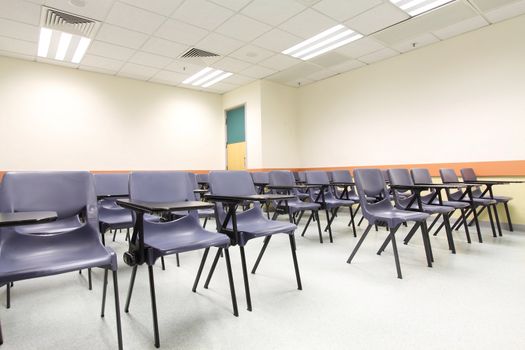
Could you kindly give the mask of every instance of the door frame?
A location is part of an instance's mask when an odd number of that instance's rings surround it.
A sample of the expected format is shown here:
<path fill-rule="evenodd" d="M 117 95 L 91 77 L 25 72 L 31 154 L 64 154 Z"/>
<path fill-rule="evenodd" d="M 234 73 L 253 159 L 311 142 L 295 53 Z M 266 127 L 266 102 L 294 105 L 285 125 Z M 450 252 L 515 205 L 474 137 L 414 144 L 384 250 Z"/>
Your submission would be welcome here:
<path fill-rule="evenodd" d="M 227 114 L 229 111 L 237 109 L 241 107 L 244 107 L 244 124 L 245 148 L 246 146 L 245 155 L 245 165 L 246 171 L 248 168 L 248 146 L 247 148 L 248 143 L 248 139 L 246 129 L 247 131 L 247 103 L 241 103 L 225 109 L 224 110 L 224 118 L 225 132 L 224 137 L 225 135 L 224 143 L 225 147 L 225 151 L 224 155 L 225 159 L 225 167 L 227 171 L 228 162 L 227 147 L 228 134 L 227 127 Z"/>

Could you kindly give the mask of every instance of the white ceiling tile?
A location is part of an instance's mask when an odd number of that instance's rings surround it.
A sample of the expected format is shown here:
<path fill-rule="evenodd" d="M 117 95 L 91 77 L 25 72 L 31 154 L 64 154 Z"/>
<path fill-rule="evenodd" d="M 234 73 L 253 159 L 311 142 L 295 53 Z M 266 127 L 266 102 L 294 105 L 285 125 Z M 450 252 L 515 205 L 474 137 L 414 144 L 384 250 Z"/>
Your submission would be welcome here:
<path fill-rule="evenodd" d="M 206 67 L 205 65 L 196 64 L 183 60 L 175 60 L 166 67 L 165 69 L 171 71 L 179 73 L 184 74 L 188 77 L 195 73 L 196 73 Z"/>
<path fill-rule="evenodd" d="M 162 56 L 140 51 L 139 51 L 128 61 L 130 62 L 138 64 L 155 68 L 159 68 L 161 69 L 165 67 L 172 62 L 172 59 Z"/>
<path fill-rule="evenodd" d="M 310 84 L 314 82 L 314 81 L 309 79 L 303 78 L 297 78 L 299 79 L 294 79 L 290 81 L 284 82 L 284 84 L 285 84 L 292 87 L 296 87 L 296 88 Z"/>
<path fill-rule="evenodd" d="M 18 39 L 34 42 L 38 42 L 39 32 L 39 27 L 32 25 L 22 23 L 0 18 L 0 31 L 1 35 Z"/>
<path fill-rule="evenodd" d="M 399 54 L 399 52 L 389 48 L 385 48 L 380 50 L 364 56 L 359 58 L 359 60 L 365 62 L 369 64 L 376 62 L 395 56 Z"/>
<path fill-rule="evenodd" d="M 141 33 L 108 24 L 103 24 L 100 28 L 96 37 L 96 39 L 114 44 L 131 48 L 138 49 L 145 42 L 148 37 L 146 34 Z"/>
<path fill-rule="evenodd" d="M 265 33 L 253 41 L 253 44 L 272 51 L 277 52 L 281 52 L 297 44 L 304 40 L 297 36 L 288 33 L 276 28 Z"/>
<path fill-rule="evenodd" d="M 135 51 L 132 49 L 126 47 L 110 44 L 103 42 L 95 40 L 91 44 L 88 49 L 87 53 L 123 61 L 127 61 Z"/>
<path fill-rule="evenodd" d="M 150 80 L 150 81 L 171 85 L 178 85 L 184 80 L 187 78 L 187 75 L 180 73 L 164 70 L 162 70 L 155 74 Z"/>
<path fill-rule="evenodd" d="M 301 60 L 282 54 L 278 54 L 261 61 L 259 64 L 263 66 L 271 68 L 277 70 L 283 70 L 300 63 L 302 62 Z"/>
<path fill-rule="evenodd" d="M 217 93 L 221 93 L 221 94 L 235 89 L 239 86 L 232 84 L 230 84 L 222 81 L 218 83 L 211 86 L 207 89 L 208 91 Z"/>
<path fill-rule="evenodd" d="M 274 53 L 265 49 L 260 48 L 252 45 L 247 45 L 229 55 L 233 57 L 241 60 L 253 63 L 257 63 L 275 54 Z"/>
<path fill-rule="evenodd" d="M 212 31 L 234 14 L 234 12 L 230 10 L 207 1 L 203 0 L 191 0 L 183 3 L 172 15 L 172 17 L 187 23 L 191 23 Z"/>
<path fill-rule="evenodd" d="M 208 31 L 182 22 L 177 20 L 169 19 L 159 28 L 155 34 L 156 36 L 169 40 L 189 45 L 193 45 L 204 38 L 208 33 Z"/>
<path fill-rule="evenodd" d="M 293 1 L 273 0 L 254 0 L 241 11 L 241 13 L 265 23 L 275 26 L 283 22 L 289 18 L 297 14 L 305 9 L 305 6 Z"/>
<path fill-rule="evenodd" d="M 327 68 L 347 61 L 350 60 L 347 56 L 341 54 L 334 51 L 332 51 L 309 60 L 309 62 L 314 63 L 323 67 Z"/>
<path fill-rule="evenodd" d="M 380 50 L 385 47 L 376 40 L 370 37 L 365 37 L 350 43 L 335 50 L 335 51 L 349 57 L 354 58 L 360 57 L 369 53 Z"/>
<path fill-rule="evenodd" d="M 228 78 L 228 82 L 233 84 L 240 85 L 245 85 L 257 79 L 253 78 L 237 74 L 234 74 Z"/>
<path fill-rule="evenodd" d="M 274 74 L 268 78 L 270 80 L 285 83 L 292 81 L 296 81 L 302 79 L 307 76 L 314 73 L 323 70 L 319 66 L 306 62 L 302 62 L 287 69 L 280 72 Z"/>
<path fill-rule="evenodd" d="M 111 70 L 102 68 L 80 65 L 78 68 L 81 70 L 86 71 L 104 74 L 109 75 L 114 75 L 119 71 L 117 70 Z"/>
<path fill-rule="evenodd" d="M 321 32 L 338 24 L 338 22 L 318 12 L 311 9 L 308 9 L 293 17 L 279 26 L 281 29 L 305 39 L 313 36 Z"/>
<path fill-rule="evenodd" d="M 500 7 L 496 9 L 486 12 L 486 18 L 493 23 L 494 23 L 520 15 L 525 13 L 525 1 L 522 0 L 505 6 Z"/>
<path fill-rule="evenodd" d="M 197 43 L 196 46 L 201 49 L 222 55 L 227 55 L 243 46 L 244 44 L 243 42 L 235 39 L 230 38 L 220 34 L 215 33 L 211 33 L 206 37 L 202 40 Z"/>
<path fill-rule="evenodd" d="M 261 66 L 255 65 L 252 66 L 246 69 L 241 72 L 240 73 L 249 77 L 255 78 L 257 79 L 261 79 L 270 75 L 276 72 L 275 70 Z"/>
<path fill-rule="evenodd" d="M 223 24 L 216 29 L 217 32 L 233 38 L 238 39 L 244 41 L 250 41 L 271 29 L 271 27 L 266 24 L 257 21 L 239 14 L 234 16 L 229 19 Z"/>
<path fill-rule="evenodd" d="M 434 35 L 443 40 L 460 34 L 480 28 L 489 24 L 483 17 L 477 16 L 451 25 L 441 29 L 433 31 Z"/>
<path fill-rule="evenodd" d="M 253 64 L 246 62 L 233 58 L 229 57 L 225 57 L 213 64 L 213 67 L 219 69 L 230 72 L 237 73 L 247 68 Z"/>
<path fill-rule="evenodd" d="M 381 4 L 382 0 L 322 0 L 314 6 L 314 10 L 315 9 L 339 21 L 344 21 L 361 13 L 379 4 Z"/>
<path fill-rule="evenodd" d="M 160 70 L 153 68 L 144 66 L 131 63 L 126 63 L 120 70 L 117 75 L 121 76 L 128 77 L 140 80 L 148 80 Z"/>
<path fill-rule="evenodd" d="M 182 54 L 189 48 L 187 45 L 176 43 L 172 41 L 154 37 L 150 37 L 146 43 L 142 46 L 141 50 L 143 51 L 152 53 L 168 57 L 175 58 L 179 57 Z"/>
<path fill-rule="evenodd" d="M 41 7 L 35 4 L 23 1 L 17 0 L 2 0 L 0 3 L 0 17 L 18 21 L 33 25 L 38 26 L 40 22 L 40 17 Z"/>
<path fill-rule="evenodd" d="M 488 11 L 497 8 L 512 4 L 518 2 L 515 0 L 470 0 L 482 11 Z"/>
<path fill-rule="evenodd" d="M 151 34 L 165 21 L 165 17 L 142 9 L 119 2 L 117 2 L 111 10 L 105 21 L 105 22 L 123 27 L 132 30 L 149 34 Z"/>
<path fill-rule="evenodd" d="M 0 56 L 3 56 L 15 58 L 19 59 L 32 61 L 35 59 L 34 55 L 26 55 L 9 51 L 1 50 L 0 48 Z M 1 38 L 0 40 L 1 42 Z"/>
<path fill-rule="evenodd" d="M 85 1 L 85 7 L 79 7 L 74 5 L 68 0 L 45 0 L 45 4 L 48 6 L 71 13 L 87 17 L 98 20 L 104 20 L 108 14 L 112 6 L 116 2 L 113 0 L 91 0 Z"/>
<path fill-rule="evenodd" d="M 25 55 L 32 56 L 36 55 L 37 49 L 37 44 L 26 41 L 0 36 L 0 50 L 12 52 Z"/>
<path fill-rule="evenodd" d="M 323 80 L 332 76 L 339 74 L 339 73 L 326 69 L 325 69 L 318 72 L 316 72 L 307 76 L 306 78 L 309 80 L 318 81 Z"/>
<path fill-rule="evenodd" d="M 251 1 L 252 0 L 209 0 L 212 2 L 236 11 L 238 11 Z"/>
<path fill-rule="evenodd" d="M 410 38 L 399 43 L 392 45 L 392 48 L 400 52 L 406 52 L 426 46 L 439 41 L 439 39 L 435 36 L 430 33 L 424 33 L 412 38 Z"/>
<path fill-rule="evenodd" d="M 167 16 L 174 12 L 184 0 L 119 0 L 126 3 L 157 13 L 162 15 Z"/>
<path fill-rule="evenodd" d="M 110 71 L 114 73 L 116 72 L 123 66 L 124 62 L 112 59 L 94 55 L 86 54 L 82 60 L 81 63 L 82 66 L 86 66 L 98 68 Z"/>
<path fill-rule="evenodd" d="M 375 7 L 345 22 L 348 27 L 361 33 L 367 35 L 407 19 L 410 17 L 404 12 L 397 7 L 389 3 L 386 3 Z"/>
<path fill-rule="evenodd" d="M 342 73 L 346 72 L 365 66 L 365 63 L 362 62 L 357 60 L 349 60 L 349 61 L 330 67 L 330 71 L 331 70 L 338 73 Z"/>

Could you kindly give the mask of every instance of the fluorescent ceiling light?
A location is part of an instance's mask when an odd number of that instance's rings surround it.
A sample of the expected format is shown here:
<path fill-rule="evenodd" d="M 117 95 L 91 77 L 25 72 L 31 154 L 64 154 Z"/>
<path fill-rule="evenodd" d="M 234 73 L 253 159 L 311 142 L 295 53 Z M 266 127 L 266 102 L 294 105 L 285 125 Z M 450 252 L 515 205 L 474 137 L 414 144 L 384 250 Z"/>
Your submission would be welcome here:
<path fill-rule="evenodd" d="M 66 58 L 76 64 L 80 63 L 84 56 L 91 42 L 90 38 L 65 32 L 41 26 L 38 47 L 38 56 L 45 58 L 53 58 L 57 60 L 64 61 Z M 68 52 L 72 52 L 73 54 L 68 55 Z"/>
<path fill-rule="evenodd" d="M 42 57 L 46 57 L 48 53 L 52 35 L 52 30 L 44 27 L 43 26 L 40 30 L 40 34 L 38 48 L 38 56 Z"/>
<path fill-rule="evenodd" d="M 66 54 L 68 50 L 70 42 L 71 42 L 72 36 L 71 34 L 63 32 L 60 37 L 60 39 L 55 57 L 55 59 L 60 60 L 64 60 Z"/>
<path fill-rule="evenodd" d="M 455 1 L 456 0 L 391 0 L 389 1 L 407 13 L 411 16 L 415 16 L 420 14 L 431 10 L 441 6 L 448 3 Z"/>
<path fill-rule="evenodd" d="M 342 25 L 337 25 L 298 44 L 286 50 L 282 51 L 282 53 L 304 60 L 306 60 L 322 54 L 359 39 L 363 37 L 362 35 Z"/>
<path fill-rule="evenodd" d="M 234 73 L 227 72 L 209 67 L 206 67 L 200 71 L 183 81 L 183 84 L 191 84 L 194 86 L 200 86 L 205 88 L 210 86 L 222 80 L 227 78 Z"/>

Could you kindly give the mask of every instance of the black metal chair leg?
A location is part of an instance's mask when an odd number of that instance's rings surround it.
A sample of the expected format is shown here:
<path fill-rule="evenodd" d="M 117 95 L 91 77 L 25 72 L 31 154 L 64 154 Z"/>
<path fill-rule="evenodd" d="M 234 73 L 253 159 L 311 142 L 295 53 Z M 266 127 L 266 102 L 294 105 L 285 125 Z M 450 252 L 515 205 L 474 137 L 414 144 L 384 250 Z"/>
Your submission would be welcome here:
<path fill-rule="evenodd" d="M 503 202 L 506 214 L 506 216 L 508 221 L 509 231 L 514 232 L 513 227 L 511 219 L 509 207 L 507 202 Z"/>
<path fill-rule="evenodd" d="M 464 219 L 461 217 L 456 220 L 452 226 L 452 229 L 457 231 L 462 224 L 463 220 L 468 221 L 469 216 L 473 213 L 472 212 L 471 208 L 470 208 L 466 210 L 464 214 Z M 471 222 L 475 221 L 474 220 L 473 218 Z M 471 224 L 467 225 L 470 226 L 470 225 Z"/>
<path fill-rule="evenodd" d="M 476 226 L 476 230 L 477 232 L 479 242 L 481 243 L 483 242 L 481 234 L 481 230 L 480 229 L 478 217 L 475 208 L 473 208 L 471 209 L 474 216 L 474 221 Z"/>
<path fill-rule="evenodd" d="M 405 238 L 404 240 L 404 244 L 407 245 L 412 238 L 413 236 L 417 231 L 420 225 L 420 223 L 418 222 L 416 222 Z"/>
<path fill-rule="evenodd" d="M 226 264 L 228 277 L 231 295 L 233 311 L 234 316 L 238 316 L 238 309 L 234 284 L 233 276 L 231 266 L 230 256 L 229 253 L 228 248 L 224 248 L 224 253 Z"/>
<path fill-rule="evenodd" d="M 202 256 L 201 262 L 199 266 L 198 270 L 192 289 L 193 292 L 197 292 L 196 291 L 200 277 L 201 277 L 202 271 L 204 267 L 208 254 L 210 248 L 206 248 L 204 251 L 203 258 Z"/>
<path fill-rule="evenodd" d="M 431 224 L 428 228 L 429 233 L 430 232 L 439 219 L 442 215 L 443 214 L 438 214 L 435 218 Z"/>
<path fill-rule="evenodd" d="M 208 217 L 205 217 L 203 225 L 203 228 L 206 228 L 207 220 L 208 222 Z"/>
<path fill-rule="evenodd" d="M 379 249 L 376 254 L 379 255 L 384 251 L 390 242 L 391 238 L 391 237 L 390 233 L 386 238 L 385 240 Z"/>
<path fill-rule="evenodd" d="M 479 216 L 482 214 L 486 207 L 484 206 L 482 207 L 481 207 L 479 211 L 477 213 L 478 217 Z M 474 217 L 473 220 L 472 218 L 468 224 L 468 226 L 472 226 L 474 223 Z"/>
<path fill-rule="evenodd" d="M 452 231 L 448 215 L 443 215 L 443 219 L 445 223 L 445 230 L 447 235 L 448 245 L 449 243 L 449 248 L 453 254 L 456 254 L 455 243 L 454 245 L 453 235 L 453 231 Z"/>
<path fill-rule="evenodd" d="M 290 234 L 289 236 L 290 244 L 292 255 L 297 284 L 298 290 L 302 290 L 302 286 L 299 269 L 297 259 L 296 252 L 296 248 L 294 234 Z"/>
<path fill-rule="evenodd" d="M 301 235 L 302 237 L 304 236 L 308 226 L 314 215 L 314 214 L 313 210 L 312 212 L 308 219 Z"/>
<path fill-rule="evenodd" d="M 161 263 L 162 269 L 164 272 L 165 268 L 165 265 L 164 256 L 161 257 Z"/>
<path fill-rule="evenodd" d="M 151 301 L 152 313 L 154 333 L 154 343 L 156 348 L 160 348 L 160 341 L 158 325 L 158 323 L 156 301 L 154 282 L 153 266 L 149 265 L 148 264 L 148 269 L 150 289 Z"/>
<path fill-rule="evenodd" d="M 497 237 L 496 229 L 495 228 L 494 221 L 492 213 L 491 206 L 487 206 L 487 210 L 489 215 L 489 220 L 491 227 L 493 235 L 493 237 Z"/>
<path fill-rule="evenodd" d="M 131 299 L 132 294 L 135 281 L 136 274 L 138 266 L 138 265 L 133 266 L 133 267 L 130 279 L 130 283 L 128 288 L 128 292 L 124 311 L 127 313 L 129 312 L 130 301 Z"/>
<path fill-rule="evenodd" d="M 339 207 L 335 209 L 332 209 L 331 211 L 332 215 L 329 221 L 328 222 L 327 226 L 325 227 L 324 232 L 327 232 L 329 225 L 330 227 L 333 221 L 337 215 L 339 208 Z"/>
<path fill-rule="evenodd" d="M 365 219 L 364 216 L 361 216 L 361 218 L 358 223 L 358 227 L 360 227 L 361 224 L 364 219 Z"/>
<path fill-rule="evenodd" d="M 104 273 L 103 288 L 102 302 L 101 311 L 101 317 L 104 317 L 105 309 L 106 296 L 107 288 L 108 270 L 109 269 L 105 269 Z"/>
<path fill-rule="evenodd" d="M 373 225 L 371 224 L 369 224 L 365 230 L 351 254 L 347 261 L 347 262 L 349 265 L 360 247 L 362 243 L 366 237 Z"/>
<path fill-rule="evenodd" d="M 392 246 L 394 252 L 395 264 L 396 264 L 397 276 L 400 279 L 402 279 L 402 275 L 401 270 L 399 256 L 397 248 L 396 240 L 394 235 L 397 229 L 398 228 L 393 228 L 390 233 Z"/>
<path fill-rule="evenodd" d="M 465 215 L 465 211 L 462 207 L 461 210 L 460 208 L 461 216 L 463 219 L 464 226 L 466 235 L 467 241 L 470 245 L 471 241 L 471 239 L 467 222 Z"/>
<path fill-rule="evenodd" d="M 131 229 L 127 228 L 126 233 L 125 241 L 129 241 L 130 235 L 130 230 Z"/>
<path fill-rule="evenodd" d="M 328 224 L 329 237 L 330 243 L 334 243 L 333 242 L 332 232 L 330 222 L 330 217 L 328 209 L 325 209 L 326 216 Z"/>
<path fill-rule="evenodd" d="M 177 267 L 180 267 L 180 262 L 179 253 L 176 253 L 176 261 Z"/>
<path fill-rule="evenodd" d="M 247 270 L 245 253 L 244 248 L 245 247 L 241 246 L 240 247 L 241 262 L 243 271 L 243 276 L 245 288 L 245 292 L 247 305 L 247 309 L 248 311 L 252 311 L 252 305 L 251 300 L 249 283 L 248 278 L 248 274 Z"/>
<path fill-rule="evenodd" d="M 300 225 L 299 224 L 303 216 L 304 212 L 304 210 L 300 212 L 299 216 L 296 221 L 296 225 Z"/>
<path fill-rule="evenodd" d="M 103 245 L 105 246 L 105 232 L 101 230 L 100 229 L 101 236 L 101 240 Z"/>
<path fill-rule="evenodd" d="M 255 274 L 263 255 L 272 236 L 270 235 L 271 236 L 266 236 L 264 239 L 263 245 L 257 258 L 253 268 L 251 272 L 253 274 Z"/>
<path fill-rule="evenodd" d="M 349 209 L 351 220 L 350 219 L 352 227 L 354 237 L 357 237 L 355 225 L 354 220 L 354 213 L 351 205 L 350 204 Z"/>
<path fill-rule="evenodd" d="M 92 283 L 91 268 L 88 268 L 88 289 L 91 290 L 92 290 Z"/>
<path fill-rule="evenodd" d="M 7 285 L 6 290 L 6 308 L 9 309 L 10 309 L 11 304 L 10 299 L 10 293 L 11 285 L 9 282 L 5 285 Z"/>
<path fill-rule="evenodd" d="M 316 221 L 318 229 L 319 239 L 321 244 L 323 244 L 323 240 L 321 226 L 319 216 L 319 212 L 317 211 L 315 211 L 315 215 L 314 215 L 314 211 L 312 211 L 312 216 L 313 214 Z"/>
<path fill-rule="evenodd" d="M 222 249 L 220 248 L 219 247 L 215 256 L 211 267 L 204 285 L 205 290 L 206 289 L 208 289 L 208 287 L 214 272 L 218 261 L 220 256 L 221 256 Z"/>
<path fill-rule="evenodd" d="M 120 305 L 119 299 L 118 280 L 117 272 L 116 269 L 113 273 L 114 296 L 115 302 L 116 322 L 117 330 L 118 344 L 118 348 L 119 350 L 123 350 L 122 330 L 121 327 Z"/>
<path fill-rule="evenodd" d="M 113 235 L 112 241 L 115 242 L 117 231 L 115 228 Z"/>
<path fill-rule="evenodd" d="M 422 232 L 426 238 L 427 247 L 430 259 L 431 262 L 434 262 L 434 260 L 431 243 L 430 239 L 430 235 L 427 226 L 426 221 L 423 221 L 421 224 L 421 228 Z M 429 267 L 431 267 L 431 263 L 430 265 Z"/>
<path fill-rule="evenodd" d="M 493 205 L 494 216 L 499 236 L 502 236 L 502 233 L 501 226 L 497 209 L 497 204 Z"/>

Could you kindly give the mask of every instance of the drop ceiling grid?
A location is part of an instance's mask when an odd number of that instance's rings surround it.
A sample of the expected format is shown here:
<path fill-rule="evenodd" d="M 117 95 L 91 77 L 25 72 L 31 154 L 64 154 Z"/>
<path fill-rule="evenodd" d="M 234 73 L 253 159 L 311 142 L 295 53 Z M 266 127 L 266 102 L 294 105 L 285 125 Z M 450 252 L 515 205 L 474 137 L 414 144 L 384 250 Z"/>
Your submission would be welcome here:
<path fill-rule="evenodd" d="M 230 48 L 219 58 L 238 61 L 244 67 L 240 70 L 241 81 L 250 81 L 294 68 L 295 64 L 282 70 L 280 65 L 265 64 L 266 59 L 275 61 L 275 57 L 281 57 L 281 48 L 271 47 L 271 40 L 263 40 L 264 35 L 271 37 L 271 32 L 289 34 L 290 41 L 299 36 L 286 30 L 287 24 L 307 12 L 315 17 L 328 18 L 327 22 L 351 24 L 351 20 L 381 7 L 392 6 L 389 0 L 357 0 L 352 8 L 348 9 L 352 16 L 347 18 L 339 11 L 341 4 L 348 4 L 347 0 L 296 1 L 290 0 L 239 0 L 233 5 L 231 1 L 217 0 L 159 0 L 157 5 L 149 7 L 149 0 L 87 0 L 88 4 L 104 1 L 106 11 L 98 10 L 98 18 L 106 27 L 110 25 L 125 33 L 129 33 L 136 42 L 128 43 L 132 48 L 121 45 L 123 38 L 116 38 L 111 42 L 100 40 L 98 34 L 88 52 L 92 65 L 81 63 L 79 69 L 96 70 L 105 70 L 106 73 L 127 76 L 131 75 L 138 79 L 155 81 L 159 75 L 178 77 L 169 85 L 180 85 L 181 71 L 173 71 L 170 67 L 179 67 L 182 62 L 172 55 L 166 55 L 160 49 L 152 53 L 151 42 L 159 39 L 159 31 L 167 22 L 171 21 L 196 27 L 204 35 L 186 44 L 163 38 L 183 52 L 193 46 L 206 50 L 205 46 L 199 47 L 212 35 L 214 39 L 220 38 L 216 30 L 234 18 L 246 18 L 252 23 L 257 23 L 260 30 L 244 40 L 222 33 L 223 41 L 229 40 Z M 10 54 L 6 47 L 11 48 L 14 56 L 35 59 L 37 43 L 33 39 L 34 27 L 39 25 L 39 4 L 53 6 L 67 11 L 85 15 L 84 11 L 73 11 L 66 0 L 44 0 L 40 1 L 18 0 L 1 0 L 0 5 L 0 17 L 4 18 L 3 24 L 11 22 L 22 29 L 18 34 L 4 29 L 0 33 L 0 54 Z M 508 4 L 525 11 L 525 7 L 514 5 L 525 1 L 499 0 L 456 0 L 470 5 L 475 15 L 486 20 L 485 14 Z M 188 13 L 197 2 L 213 13 L 213 8 L 219 14 L 216 19 L 211 18 L 202 27 L 197 23 L 192 23 Z M 308 65 L 317 67 L 318 71 L 308 76 L 294 78 L 292 82 L 281 82 L 293 84 L 304 78 L 303 85 L 317 77 L 321 79 L 331 73 L 337 74 L 342 71 L 337 67 L 324 67 L 308 61 Z M 382 43 L 382 47 L 363 56 L 369 56 L 386 49 L 398 51 L 405 51 L 403 42 L 396 45 Z M 267 7 L 287 1 L 286 11 L 278 17 L 272 18 L 272 9 Z M 348 67 L 359 67 L 359 62 L 366 64 L 366 59 L 359 61 L 359 57 L 350 57 L 342 52 L 349 60 L 357 63 Z M 435 34 L 447 28 L 436 28 L 434 32 L 418 33 L 432 36 L 438 41 L 443 38 Z M 119 17 L 124 10 L 136 17 L 134 22 Z M 171 11 L 161 14 L 157 10 L 162 4 L 172 6 Z M 262 59 L 246 56 L 251 53 L 250 48 L 262 54 Z M 224 81 L 222 85 L 228 88 L 241 86 L 233 82 Z M 466 29 L 483 27 L 483 21 L 477 21 L 475 26 L 462 26 Z M 490 1 L 496 2 L 497 7 L 490 7 Z M 476 2 L 480 2 L 483 7 L 483 13 Z M 177 12 L 181 9 L 185 9 L 182 15 Z M 100 45 L 105 46 L 108 50 L 100 49 Z M 306 64 L 297 60 L 296 65 Z M 33 53 L 27 48 L 34 46 Z M 251 74 L 242 75 L 243 70 Z M 99 50 L 93 50 L 98 44 Z M 98 66 L 95 62 L 103 62 Z M 120 11 L 116 15 L 113 11 Z M 298 40 L 305 40 L 304 36 Z M 232 50 L 237 45 L 242 45 Z"/>

